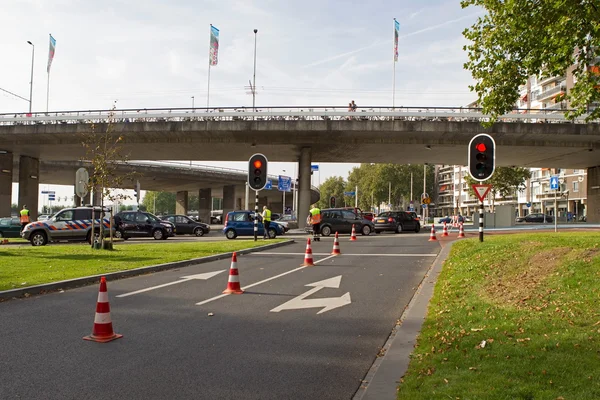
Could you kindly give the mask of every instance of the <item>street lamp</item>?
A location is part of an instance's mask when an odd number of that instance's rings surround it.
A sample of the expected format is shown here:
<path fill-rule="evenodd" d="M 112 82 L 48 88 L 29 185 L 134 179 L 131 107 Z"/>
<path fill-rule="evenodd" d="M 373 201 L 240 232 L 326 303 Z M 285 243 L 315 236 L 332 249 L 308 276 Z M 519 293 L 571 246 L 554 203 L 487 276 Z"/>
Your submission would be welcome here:
<path fill-rule="evenodd" d="M 254 63 L 253 84 L 253 88 L 252 92 L 253 96 L 253 109 L 254 113 L 256 111 L 255 106 L 256 83 L 256 61 L 257 35 L 258 29 L 254 29 L 253 31 L 255 35 L 254 52 Z"/>
<path fill-rule="evenodd" d="M 194 103 L 195 97 L 193 96 L 191 96 L 192 102 L 192 109 L 194 109 Z"/>
<path fill-rule="evenodd" d="M 32 46 L 32 54 L 31 73 L 30 87 L 29 106 L 29 114 L 31 114 L 32 110 L 32 95 L 33 81 L 34 61 L 35 48 L 34 44 L 30 41 L 26 42 Z"/>

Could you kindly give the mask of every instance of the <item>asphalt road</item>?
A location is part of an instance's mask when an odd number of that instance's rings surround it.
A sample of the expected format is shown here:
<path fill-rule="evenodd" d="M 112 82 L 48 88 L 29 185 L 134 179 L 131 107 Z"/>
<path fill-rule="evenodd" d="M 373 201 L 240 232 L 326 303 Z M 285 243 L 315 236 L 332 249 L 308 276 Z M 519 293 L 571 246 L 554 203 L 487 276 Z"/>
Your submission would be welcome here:
<path fill-rule="evenodd" d="M 227 284 L 230 260 L 222 260 L 179 269 L 108 282 L 113 327 L 123 338 L 103 344 L 81 340 L 92 331 L 98 285 L 0 303 L 0 336 L 2 343 L 0 362 L 0 399 L 82 399 L 86 398 L 125 399 L 351 399 L 439 250 L 439 242 L 429 242 L 427 233 L 416 234 L 359 236 L 357 242 L 350 242 L 347 236 L 340 238 L 342 256 L 330 257 L 333 239 L 328 237 L 312 245 L 316 266 L 299 268 L 304 258 L 305 243 L 301 242 L 266 253 L 255 253 L 238 258 L 239 277 L 245 294 L 220 296 Z M 184 279 L 180 277 L 216 271 L 223 271 L 208 280 Z M 182 282 L 135 294 L 131 293 L 176 281 Z"/>

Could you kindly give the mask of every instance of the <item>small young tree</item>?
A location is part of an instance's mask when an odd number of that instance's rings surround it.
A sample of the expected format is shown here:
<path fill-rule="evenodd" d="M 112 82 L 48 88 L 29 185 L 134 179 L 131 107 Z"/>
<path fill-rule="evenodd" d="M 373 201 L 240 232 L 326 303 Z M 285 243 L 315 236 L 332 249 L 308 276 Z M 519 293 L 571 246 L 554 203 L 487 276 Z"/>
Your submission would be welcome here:
<path fill-rule="evenodd" d="M 128 186 L 139 178 L 139 174 L 135 172 L 123 173 L 117 170 L 119 166 L 127 165 L 129 161 L 129 156 L 123 153 L 123 137 L 118 133 L 114 132 L 114 122 L 116 102 L 111 109 L 107 124 L 92 124 L 90 132 L 84 134 L 82 143 L 87 153 L 82 160 L 91 163 L 91 170 L 89 176 L 88 187 L 92 193 L 101 192 L 100 203 L 101 210 L 100 214 L 99 235 L 102 248 L 112 249 L 113 245 L 112 229 L 113 219 L 111 214 L 110 225 L 109 244 L 105 244 L 105 239 L 103 219 L 104 211 L 104 200 L 108 199 L 111 203 L 131 197 L 114 189 Z M 92 223 L 92 247 L 95 248 L 94 225 Z M 94 208 L 92 214 L 94 219 Z"/>

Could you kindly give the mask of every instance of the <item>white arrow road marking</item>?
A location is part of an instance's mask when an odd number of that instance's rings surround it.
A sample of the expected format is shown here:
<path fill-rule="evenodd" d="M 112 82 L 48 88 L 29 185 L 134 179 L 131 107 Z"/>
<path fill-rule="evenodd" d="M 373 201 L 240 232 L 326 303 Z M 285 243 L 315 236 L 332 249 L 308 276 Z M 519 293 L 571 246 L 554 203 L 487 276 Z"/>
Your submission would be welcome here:
<path fill-rule="evenodd" d="M 115 297 L 125 297 L 157 289 L 189 281 L 190 280 L 207 280 L 227 270 L 222 270 L 220 271 L 216 271 L 186 276 L 180 278 L 180 280 L 159 285 L 124 294 L 118 295 Z"/>
<path fill-rule="evenodd" d="M 339 288 L 342 276 L 338 276 L 336 277 L 313 283 L 304 286 L 313 286 L 313 288 L 289 301 L 271 310 L 271 312 L 279 312 L 283 310 L 314 308 L 325 307 L 316 314 L 320 314 L 331 310 L 340 307 L 347 305 L 351 303 L 351 298 L 349 292 L 339 297 L 331 298 L 305 299 L 307 297 L 315 293 L 324 288 Z"/>

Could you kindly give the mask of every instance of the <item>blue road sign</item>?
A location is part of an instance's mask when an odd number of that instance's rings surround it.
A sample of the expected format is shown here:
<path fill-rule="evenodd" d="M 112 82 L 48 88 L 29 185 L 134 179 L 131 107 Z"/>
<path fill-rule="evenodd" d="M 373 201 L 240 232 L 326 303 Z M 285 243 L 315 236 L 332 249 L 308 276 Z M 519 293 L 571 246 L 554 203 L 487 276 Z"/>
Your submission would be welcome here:
<path fill-rule="evenodd" d="M 264 188 L 266 190 L 272 190 L 272 182 L 269 180 L 268 179 Z"/>
<path fill-rule="evenodd" d="M 355 196 L 355 191 L 351 191 L 347 192 L 344 192 L 344 195 L 347 196 Z"/>
<path fill-rule="evenodd" d="M 313 164 L 311 164 L 311 171 L 319 171 L 319 165 Z"/>
<path fill-rule="evenodd" d="M 41 194 L 47 194 L 50 192 L 46 191 L 41 191 Z"/>
<path fill-rule="evenodd" d="M 280 175 L 278 179 L 278 190 L 281 191 L 290 192 L 291 190 L 291 177 L 286 176 L 282 176 Z"/>
<path fill-rule="evenodd" d="M 550 189 L 553 190 L 558 190 L 559 188 L 559 179 L 557 175 L 553 175 L 550 179 Z"/>
<path fill-rule="evenodd" d="M 526 206 L 529 208 L 530 208 L 532 204 L 528 202 L 527 204 L 526 202 Z"/>
<path fill-rule="evenodd" d="M 49 201 L 53 201 L 55 200 L 55 196 L 53 195 L 49 195 L 48 199 Z"/>
<path fill-rule="evenodd" d="M 422 208 L 425 209 L 427 208 L 427 204 L 422 204 Z"/>

